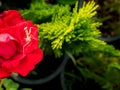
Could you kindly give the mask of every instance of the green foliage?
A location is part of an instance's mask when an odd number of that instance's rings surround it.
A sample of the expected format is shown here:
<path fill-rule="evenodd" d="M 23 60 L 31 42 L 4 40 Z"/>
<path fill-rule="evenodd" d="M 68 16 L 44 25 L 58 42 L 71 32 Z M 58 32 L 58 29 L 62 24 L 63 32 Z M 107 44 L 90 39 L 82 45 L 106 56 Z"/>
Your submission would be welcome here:
<path fill-rule="evenodd" d="M 5 79 L 1 79 L 0 84 L 0 90 L 33 90 L 30 88 L 24 88 L 20 89 L 20 87 L 19 89 L 20 85 L 12 80 L 13 79 L 6 78 Z"/>
<path fill-rule="evenodd" d="M 102 24 L 98 22 L 97 22 L 92 18 L 96 13 L 95 9 L 98 7 L 93 1 L 88 3 L 89 4 L 84 4 L 82 8 L 77 12 L 78 8 L 78 3 L 76 3 L 76 7 L 74 8 L 73 12 L 70 12 L 70 7 L 67 5 L 63 6 L 47 4 L 44 0 L 35 0 L 35 1 L 31 3 L 31 5 L 29 9 L 21 10 L 22 14 L 24 17 L 24 18 L 32 20 L 35 24 L 39 23 L 39 37 L 41 40 L 41 46 L 45 52 L 50 54 L 53 50 L 56 56 L 61 56 L 63 51 L 66 50 L 70 51 L 71 53 L 76 55 L 80 53 L 78 52 L 82 52 L 81 50 L 84 46 L 84 44 L 87 45 L 95 43 L 93 41 L 97 42 L 98 43 L 103 43 L 103 44 L 105 43 L 101 41 L 96 39 L 100 34 L 100 32 L 96 29 Z M 43 23 L 46 22 L 48 23 Z M 41 24 L 42 23 L 44 24 Z"/>
<path fill-rule="evenodd" d="M 119 8 L 120 6 L 119 5 L 120 5 L 120 0 L 116 0 L 114 3 L 113 0 L 109 0 L 108 2 L 106 1 L 104 2 L 106 6 L 105 7 L 107 9 L 107 8 L 110 8 L 111 13 L 112 11 L 117 11 L 120 14 L 120 9 Z M 111 7 L 111 8 L 110 7 Z"/>
<path fill-rule="evenodd" d="M 5 90 L 18 90 L 19 84 L 14 82 L 10 79 L 9 79 L 6 78 L 2 80 L 3 85 L 5 88 Z"/>
<path fill-rule="evenodd" d="M 0 89 L 0 90 L 4 90 L 1 86 Z"/>
<path fill-rule="evenodd" d="M 81 48 L 85 46 L 81 46 L 88 43 L 89 44 L 93 44 L 93 41 L 97 43 L 99 42 L 99 43 L 103 44 L 105 43 L 97 39 L 100 34 L 100 32 L 96 29 L 102 24 L 98 22 L 97 22 L 92 18 L 96 13 L 95 9 L 98 7 L 93 1 L 86 4 L 84 3 L 83 7 L 77 12 L 78 8 L 78 3 L 76 3 L 75 7 L 71 13 L 67 5 L 63 8 L 59 8 L 53 16 L 51 22 L 42 24 L 39 25 L 40 30 L 39 31 L 40 38 L 44 40 L 41 41 L 45 41 L 47 40 L 51 42 L 51 46 L 54 51 L 56 55 L 57 56 L 61 56 L 61 50 L 67 50 L 71 52 L 73 54 L 79 54 L 80 51 L 81 53 Z M 46 44 L 45 42 L 44 44 Z"/>
<path fill-rule="evenodd" d="M 41 23 L 51 21 L 51 18 L 54 13 L 54 12 L 61 6 L 48 4 L 44 1 L 46 0 L 33 0 L 31 4 L 29 9 L 24 9 L 20 10 L 24 18 L 25 18 L 32 21 L 34 23 Z"/>
<path fill-rule="evenodd" d="M 34 0 L 29 9 L 21 10 L 22 13 L 25 18 L 31 20 L 36 24 L 38 25 L 39 29 L 40 46 L 44 51 L 45 54 L 50 54 L 54 52 L 55 56 L 58 57 L 62 56 L 65 50 L 66 51 L 70 52 L 69 56 L 71 57 L 78 70 L 84 77 L 89 79 L 89 78 L 93 79 L 98 83 L 106 90 L 117 90 L 120 86 L 119 75 L 120 77 L 120 60 L 119 62 L 120 56 L 120 51 L 115 49 L 112 45 L 109 45 L 103 41 L 99 40 L 98 38 L 101 34 L 101 33 L 98 29 L 101 25 L 101 23 L 97 21 L 96 22 L 96 18 L 94 18 L 96 14 L 96 9 L 98 8 L 98 4 L 97 6 L 94 1 L 91 1 L 87 3 L 85 3 L 85 1 L 83 6 L 79 11 L 78 8 L 78 1 L 75 5 L 75 7 L 72 12 L 70 6 L 71 5 L 54 5 L 48 4 L 43 0 Z M 72 57 L 71 55 L 77 56 L 77 59 Z M 64 0 L 59 0 L 60 3 Z"/>
<path fill-rule="evenodd" d="M 24 89 L 20 89 L 23 90 L 33 90 L 29 88 L 22 88 Z"/>
<path fill-rule="evenodd" d="M 91 52 L 90 53 L 85 55 L 84 53 L 84 56 L 77 59 L 76 61 L 78 65 L 76 66 L 82 75 L 87 79 L 93 79 L 102 86 L 103 89 L 108 90 L 117 90 L 119 87 L 120 83 L 119 79 L 120 79 L 119 75 L 120 77 L 120 63 L 119 61 L 120 57 L 119 53 L 120 54 L 118 50 L 118 53 L 116 52 L 112 52 L 115 53 L 113 56 L 113 54 L 106 52 L 102 53 L 104 52 L 95 51 L 94 53 L 93 51 Z M 115 54 L 118 56 L 116 58 Z M 111 51 L 115 51 L 117 50 L 113 50 Z"/>
<path fill-rule="evenodd" d="M 102 27 L 101 25 L 101 30 L 103 34 L 103 36 L 110 37 L 117 35 L 120 35 L 120 8 L 119 10 L 120 6 L 120 0 L 105 0 L 103 1 L 97 0 L 94 1 L 98 2 L 99 6 L 100 6 L 98 12 L 98 16 L 99 18 L 103 23 Z"/>
<path fill-rule="evenodd" d="M 65 4 L 74 5 L 76 2 L 76 0 L 57 0 L 57 2 L 61 4 Z"/>

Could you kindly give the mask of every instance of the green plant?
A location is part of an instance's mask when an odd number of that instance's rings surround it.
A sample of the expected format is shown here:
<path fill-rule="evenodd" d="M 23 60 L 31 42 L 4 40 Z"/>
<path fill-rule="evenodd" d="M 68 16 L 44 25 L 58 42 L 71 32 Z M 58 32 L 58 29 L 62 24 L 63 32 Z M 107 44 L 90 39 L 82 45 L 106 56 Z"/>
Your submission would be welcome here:
<path fill-rule="evenodd" d="M 65 4 L 74 5 L 76 2 L 76 0 L 57 0 L 57 2 L 61 4 Z"/>
<path fill-rule="evenodd" d="M 120 34 L 120 24 L 119 26 L 120 22 L 120 9 L 119 8 L 120 4 L 120 0 L 105 0 L 103 1 L 97 0 L 94 1 L 98 2 L 99 6 L 100 6 L 98 10 L 98 17 L 103 23 L 104 24 L 100 27 L 101 29 L 99 30 L 101 30 L 103 34 L 101 35 L 108 37 L 112 37 Z"/>
<path fill-rule="evenodd" d="M 17 89 L 22 90 L 31 90 L 33 89 L 27 88 L 25 88 L 19 89 L 20 85 L 12 80 L 13 79 L 4 78 L 6 79 L 1 79 L 0 82 L 0 90 L 19 90 Z"/>
<path fill-rule="evenodd" d="M 74 8 L 73 12 L 70 12 L 69 7 L 68 9 L 66 5 L 64 8 L 59 8 L 54 14 L 52 18 L 52 21 L 48 23 L 44 23 L 39 25 L 40 30 L 39 31 L 39 35 L 41 39 L 42 42 L 43 40 L 44 47 L 47 43 L 44 43 L 44 41 L 48 40 L 49 41 L 51 42 L 51 46 L 56 55 L 56 56 L 60 56 L 62 52 L 60 51 L 63 50 L 67 50 L 71 52 L 71 53 L 76 55 L 77 54 L 82 51 L 82 47 L 84 47 L 84 45 L 89 45 L 95 42 L 97 43 L 101 42 L 101 44 L 104 44 L 104 42 L 97 39 L 100 34 L 101 33 L 97 30 L 97 26 L 98 28 L 100 24 L 101 25 L 99 22 L 95 22 L 95 21 L 92 17 L 97 13 L 93 11 L 99 6 L 94 6 L 95 4 L 96 3 L 93 2 L 89 3 L 79 10 L 77 13 L 78 3 L 76 3 L 76 7 Z M 83 50 L 85 50 L 84 48 Z M 47 32 L 48 31 L 50 32 Z"/>
<path fill-rule="evenodd" d="M 82 8 L 78 10 L 78 2 L 76 2 L 75 7 L 72 12 L 70 9 L 71 9 L 69 5 L 50 5 L 44 2 L 42 3 L 36 0 L 34 4 L 33 2 L 30 9 L 22 10 L 23 16 L 28 19 L 30 19 L 39 26 L 39 36 L 41 43 L 40 42 L 40 47 L 44 50 L 45 54 L 55 54 L 56 57 L 60 57 L 62 56 L 64 51 L 66 51 L 72 53 L 68 56 L 70 56 L 74 55 L 73 60 L 75 64 L 75 66 L 78 70 L 84 77 L 84 78 L 89 79 L 89 78 L 94 80 L 101 85 L 101 87 L 105 89 L 106 90 L 118 90 L 119 88 L 120 80 L 119 82 L 120 70 L 119 60 L 120 58 L 120 51 L 115 49 L 112 45 L 109 45 L 103 41 L 99 40 L 98 37 L 101 36 L 101 32 L 97 29 L 100 27 L 101 23 L 97 21 L 95 16 L 96 14 L 96 9 L 98 8 L 98 4 L 97 6 L 94 1 L 91 1 L 87 3 L 84 2 L 84 4 Z M 47 14 L 43 13 L 44 10 Z M 45 18 L 45 21 L 41 20 Z M 36 17 L 31 17 L 31 15 Z M 32 14 L 30 13 L 32 10 Z"/>
<path fill-rule="evenodd" d="M 5 89 L 8 90 L 17 90 L 19 86 L 20 85 L 14 82 L 10 79 L 4 78 L 6 79 L 2 79 L 1 81 L 1 85 L 0 90 L 4 90 L 3 87 L 3 85 Z"/>
<path fill-rule="evenodd" d="M 22 9 L 20 10 L 24 18 L 25 18 L 32 21 L 32 22 L 37 24 L 37 23 L 41 24 L 40 23 L 51 21 L 51 18 L 55 11 L 59 9 L 58 8 L 62 7 L 58 5 L 54 5 L 48 4 L 44 1 L 46 0 L 33 0 L 30 5 L 30 8 L 28 9 Z"/>

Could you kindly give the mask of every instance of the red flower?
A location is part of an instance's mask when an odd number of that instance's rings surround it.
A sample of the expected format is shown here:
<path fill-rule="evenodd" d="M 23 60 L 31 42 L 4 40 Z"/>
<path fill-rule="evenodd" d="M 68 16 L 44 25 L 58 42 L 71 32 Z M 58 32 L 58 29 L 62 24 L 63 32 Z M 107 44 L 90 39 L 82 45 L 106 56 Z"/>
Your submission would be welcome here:
<path fill-rule="evenodd" d="M 18 11 L 14 10 L 7 10 L 9 11 L 5 11 L 1 14 L 0 15 L 0 78 L 4 78 L 9 76 L 14 72 L 19 74 L 23 76 L 26 76 L 30 71 L 34 69 L 35 65 L 41 61 L 43 56 L 43 52 L 42 51 L 38 46 L 39 42 L 38 41 L 38 29 L 36 25 L 32 24 L 33 23 L 29 21 L 25 21 L 22 17 Z"/>

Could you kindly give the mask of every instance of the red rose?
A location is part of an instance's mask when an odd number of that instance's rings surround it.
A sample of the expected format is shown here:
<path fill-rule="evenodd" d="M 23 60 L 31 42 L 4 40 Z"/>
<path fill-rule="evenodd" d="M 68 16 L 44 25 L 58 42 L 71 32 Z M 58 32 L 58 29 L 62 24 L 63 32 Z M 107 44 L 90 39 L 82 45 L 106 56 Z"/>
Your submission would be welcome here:
<path fill-rule="evenodd" d="M 25 21 L 22 17 L 18 11 L 14 10 L 9 10 L 7 11 L 6 11 L 1 14 L 0 15 L 0 78 L 4 78 L 9 76 L 14 72 L 19 74 L 23 76 L 26 76 L 30 71 L 34 69 L 35 65 L 42 60 L 43 54 L 42 50 L 38 47 L 39 42 L 38 41 L 38 29 L 36 25 L 32 24 L 33 23 L 29 21 Z"/>

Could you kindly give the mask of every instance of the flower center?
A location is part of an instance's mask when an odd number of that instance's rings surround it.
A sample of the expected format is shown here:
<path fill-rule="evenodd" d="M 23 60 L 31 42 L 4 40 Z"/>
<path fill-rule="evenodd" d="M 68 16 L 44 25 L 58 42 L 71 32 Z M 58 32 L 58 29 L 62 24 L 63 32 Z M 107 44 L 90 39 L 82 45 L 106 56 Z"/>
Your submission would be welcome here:
<path fill-rule="evenodd" d="M 16 45 L 15 40 L 12 36 L 6 33 L 4 34 L 0 34 L 0 57 L 4 58 L 5 59 L 9 59 L 10 58 L 16 53 L 17 49 Z"/>

